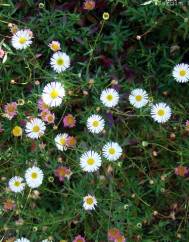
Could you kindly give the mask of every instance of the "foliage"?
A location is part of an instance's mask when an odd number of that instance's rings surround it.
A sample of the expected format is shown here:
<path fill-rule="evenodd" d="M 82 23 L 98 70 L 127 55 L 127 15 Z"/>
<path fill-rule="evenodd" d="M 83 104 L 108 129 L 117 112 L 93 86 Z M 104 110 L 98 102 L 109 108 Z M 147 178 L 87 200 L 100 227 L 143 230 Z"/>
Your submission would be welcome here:
<path fill-rule="evenodd" d="M 86 241 L 107 241 L 107 231 L 113 227 L 120 229 L 129 242 L 137 241 L 148 242 L 157 241 L 162 242 L 189 241 L 188 208 L 188 193 L 189 189 L 188 178 L 176 176 L 173 170 L 179 165 L 188 165 L 189 153 L 188 148 L 189 144 L 188 133 L 185 129 L 185 123 L 188 117 L 188 84 L 177 84 L 171 74 L 174 66 L 181 62 L 188 63 L 189 51 L 188 45 L 189 37 L 189 12 L 187 3 L 171 5 L 165 3 L 141 5 L 145 1 L 125 0 L 97 1 L 95 9 L 91 11 L 83 10 L 83 1 L 44 1 L 44 7 L 37 1 L 15 1 L 7 0 L 0 3 L 1 46 L 6 52 L 8 58 L 0 63 L 1 121 L 4 131 L 0 135 L 0 145 L 1 209 L 0 232 L 2 241 L 11 237 L 26 237 L 33 241 L 40 241 L 50 236 L 56 241 L 65 240 L 72 241 L 77 234 L 85 235 Z M 37 101 L 41 95 L 44 86 L 53 79 L 64 84 L 67 93 L 63 105 L 55 110 L 56 115 L 55 124 L 58 130 L 49 125 L 45 134 L 41 139 L 34 141 L 24 135 L 20 138 L 12 137 L 11 130 L 22 120 L 26 120 L 28 116 L 38 116 Z M 124 152 L 119 161 L 113 162 L 103 160 L 103 165 L 97 173 L 87 174 L 80 170 L 79 159 L 85 150 L 93 149 L 100 153 L 103 145 L 110 140 L 114 140 L 122 146 Z M 150 118 L 148 106 L 138 111 L 129 104 L 128 97 L 131 90 L 138 87 L 145 89 L 149 94 L 151 100 L 155 102 L 164 101 L 172 107 L 173 116 L 166 124 L 157 124 Z M 39 190 L 41 196 L 34 200 L 28 187 L 23 194 L 16 195 L 7 189 L 8 180 L 15 175 L 24 176 L 24 171 L 34 162 L 40 166 L 46 176 Z M 65 131 L 60 118 L 70 112 L 76 117 L 77 126 L 68 132 L 77 137 L 77 147 L 63 152 L 58 151 L 54 144 L 54 138 L 57 133 Z M 52 53 L 48 45 L 52 40 L 59 40 L 63 49 L 71 57 L 71 67 L 65 72 L 56 75 L 48 63 Z M 12 35 L 8 27 L 8 23 L 15 23 L 20 29 L 29 28 L 34 34 L 33 43 L 31 47 L 21 51 L 13 49 L 10 40 Z M 118 107 L 108 110 L 101 103 L 99 99 L 101 92 L 104 88 L 112 86 L 116 79 L 121 99 Z M 98 112 L 106 119 L 105 133 L 99 135 L 90 134 L 86 128 L 86 120 L 91 114 Z M 24 99 L 25 104 L 18 107 L 18 114 L 12 121 L 3 117 L 5 103 Z M 88 213 L 82 208 L 82 198 L 89 193 L 94 194 L 99 204 L 94 212 Z M 72 170 L 71 178 L 61 183 L 54 176 L 54 171 L 61 162 Z M 3 202 L 8 199 L 16 200 L 16 209 L 8 212 L 3 210 Z M 106 22 L 102 18 L 103 12 L 109 12 L 110 18 Z M 22 225 L 14 224 L 21 219 L 24 221 Z M 94 85 L 89 84 L 90 79 L 94 79 Z M 108 117 L 111 112 L 113 122 Z M 41 143 L 45 144 L 45 149 L 41 148 Z M 40 85 L 36 85 L 36 81 L 40 81 Z"/>

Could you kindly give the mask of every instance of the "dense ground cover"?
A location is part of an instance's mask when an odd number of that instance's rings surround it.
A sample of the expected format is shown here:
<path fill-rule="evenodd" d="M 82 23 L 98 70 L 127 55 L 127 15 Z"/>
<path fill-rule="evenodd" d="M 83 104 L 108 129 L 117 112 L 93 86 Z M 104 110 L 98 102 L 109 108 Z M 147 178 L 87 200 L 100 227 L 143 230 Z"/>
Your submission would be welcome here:
<path fill-rule="evenodd" d="M 129 241 L 158 242 L 189 241 L 188 213 L 189 205 L 188 164 L 189 154 L 188 89 L 189 71 L 188 63 L 189 51 L 189 6 L 188 1 L 146 1 L 139 0 L 55 1 L 6 1 L 0 1 L 0 114 L 0 185 L 1 189 L 0 200 L 1 215 L 0 224 L 0 241 L 13 241 L 28 242 L 19 238 L 26 238 L 31 241 L 97 241 Z M 167 104 L 151 113 L 157 103 Z M 102 96 L 102 91 L 108 88 L 108 96 Z M 91 150 L 97 153 L 88 156 L 86 152 Z M 136 89 L 142 89 L 143 92 L 132 93 Z M 97 115 L 92 121 L 88 120 L 93 114 Z M 179 62 L 187 65 L 176 66 Z M 111 103 L 113 97 L 116 101 Z"/>

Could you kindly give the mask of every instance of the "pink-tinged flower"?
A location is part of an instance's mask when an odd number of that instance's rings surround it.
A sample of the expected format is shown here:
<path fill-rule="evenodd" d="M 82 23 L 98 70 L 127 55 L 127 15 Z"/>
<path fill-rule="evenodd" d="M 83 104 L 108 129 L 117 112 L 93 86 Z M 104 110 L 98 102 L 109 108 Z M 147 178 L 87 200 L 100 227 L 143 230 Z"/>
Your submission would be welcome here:
<path fill-rule="evenodd" d="M 3 204 L 3 210 L 7 212 L 8 211 L 14 210 L 16 207 L 16 205 L 14 201 L 9 199 L 7 199 Z"/>
<path fill-rule="evenodd" d="M 94 9 L 96 4 L 95 5 L 95 1 L 93 0 L 85 0 L 83 4 L 83 9 L 88 10 L 89 10 L 89 11 Z"/>
<path fill-rule="evenodd" d="M 40 98 L 38 101 L 38 109 L 41 111 L 47 111 L 49 107 L 48 106 L 48 105 L 44 103 L 42 99 Z"/>
<path fill-rule="evenodd" d="M 5 114 L 6 117 L 10 120 L 15 116 L 17 115 L 17 103 L 15 102 L 11 102 L 13 103 L 7 103 L 4 108 Z"/>
<path fill-rule="evenodd" d="M 112 228 L 108 230 L 108 240 L 112 241 L 116 241 L 114 240 L 118 238 L 121 236 L 120 230 L 116 228 Z"/>
<path fill-rule="evenodd" d="M 114 242 L 126 242 L 126 240 L 124 236 L 122 235 L 121 235 L 115 239 Z"/>
<path fill-rule="evenodd" d="M 0 50 L 0 57 L 2 60 L 3 56 L 4 58 L 5 52 L 1 47 Z"/>
<path fill-rule="evenodd" d="M 44 110 L 38 115 L 43 119 L 41 120 L 46 121 L 46 116 L 51 112 L 48 110 Z"/>
<path fill-rule="evenodd" d="M 85 238 L 80 235 L 78 235 L 78 237 L 77 235 L 73 241 L 74 242 L 85 242 L 86 241 Z"/>
<path fill-rule="evenodd" d="M 44 121 L 45 121 L 50 124 L 54 123 L 55 117 L 54 113 L 48 112 L 50 113 L 47 113 L 44 119 Z"/>
<path fill-rule="evenodd" d="M 52 51 L 56 52 L 60 50 L 61 50 L 60 43 L 59 41 L 52 41 L 52 42 L 48 44 L 50 45 L 48 45 Z"/>
<path fill-rule="evenodd" d="M 76 145 L 77 141 L 75 137 L 73 136 L 68 136 L 68 138 L 66 140 L 66 144 L 67 146 L 72 148 Z"/>
<path fill-rule="evenodd" d="M 73 115 L 71 114 L 69 114 L 65 116 L 63 120 L 64 127 L 72 128 L 75 127 L 76 123 L 76 121 Z"/>
<path fill-rule="evenodd" d="M 185 124 L 185 127 L 186 131 L 189 131 L 189 120 L 187 120 Z"/>
<path fill-rule="evenodd" d="M 30 38 L 33 38 L 33 33 L 30 29 L 26 29 L 27 33 L 29 34 Z"/>
<path fill-rule="evenodd" d="M 70 169 L 63 166 L 59 166 L 59 167 L 55 169 L 54 173 L 57 178 L 58 176 L 59 181 L 63 182 L 65 177 L 68 179 L 69 179 L 72 173 Z"/>
<path fill-rule="evenodd" d="M 175 174 L 178 176 L 182 176 L 183 177 L 187 175 L 188 175 L 189 171 L 189 169 L 186 167 L 181 165 L 175 168 Z"/>

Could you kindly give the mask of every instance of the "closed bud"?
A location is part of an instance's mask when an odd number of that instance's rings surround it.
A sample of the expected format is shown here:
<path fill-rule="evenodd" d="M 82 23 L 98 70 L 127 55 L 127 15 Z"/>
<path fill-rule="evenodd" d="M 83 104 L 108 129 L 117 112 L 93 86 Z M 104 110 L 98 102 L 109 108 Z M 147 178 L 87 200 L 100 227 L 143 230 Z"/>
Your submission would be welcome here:
<path fill-rule="evenodd" d="M 164 91 L 163 94 L 164 96 L 168 96 L 168 91 Z"/>
<path fill-rule="evenodd" d="M 111 81 L 111 85 L 117 85 L 118 83 L 118 81 L 114 79 Z"/>
<path fill-rule="evenodd" d="M 10 82 L 12 84 L 16 84 L 16 82 L 13 78 Z"/>
<path fill-rule="evenodd" d="M 151 180 L 148 182 L 152 185 L 155 183 L 153 182 L 155 181 Z"/>
<path fill-rule="evenodd" d="M 150 144 L 146 141 L 142 141 L 142 146 L 144 147 L 146 147 Z"/>
<path fill-rule="evenodd" d="M 84 96 L 87 96 L 89 94 L 88 91 L 84 90 L 83 93 Z"/>
<path fill-rule="evenodd" d="M 182 237 L 180 233 L 177 233 L 176 237 L 179 239 L 183 238 Z"/>
<path fill-rule="evenodd" d="M 177 138 L 176 137 L 175 133 L 171 133 L 170 136 L 169 136 L 171 141 L 173 141 Z"/>
<path fill-rule="evenodd" d="M 152 153 L 153 156 L 156 157 L 158 156 L 157 150 L 156 152 L 155 149 Z"/>
<path fill-rule="evenodd" d="M 158 211 L 153 211 L 153 215 L 155 216 L 158 215 Z"/>
<path fill-rule="evenodd" d="M 71 90 L 69 90 L 68 93 L 69 96 L 72 96 L 73 95 L 73 91 Z"/>

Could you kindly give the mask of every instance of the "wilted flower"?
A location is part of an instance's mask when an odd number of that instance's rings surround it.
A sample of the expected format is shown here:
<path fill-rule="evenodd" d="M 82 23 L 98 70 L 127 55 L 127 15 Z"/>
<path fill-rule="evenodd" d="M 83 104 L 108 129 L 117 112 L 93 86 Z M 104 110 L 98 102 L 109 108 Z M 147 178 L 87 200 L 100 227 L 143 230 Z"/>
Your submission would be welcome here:
<path fill-rule="evenodd" d="M 12 210 L 16 208 L 16 205 L 14 201 L 10 199 L 7 199 L 3 204 L 3 210 L 6 211 Z"/>
<path fill-rule="evenodd" d="M 176 175 L 184 177 L 184 176 L 188 175 L 189 171 L 189 169 L 186 167 L 181 165 L 175 168 L 175 173 Z"/>
<path fill-rule="evenodd" d="M 15 242 L 16 237 L 15 239 L 15 237 L 11 237 L 7 239 L 6 238 L 5 242 Z"/>
<path fill-rule="evenodd" d="M 71 128 L 75 127 L 76 123 L 76 121 L 73 115 L 71 114 L 69 114 L 65 116 L 63 120 L 64 127 L 68 127 Z"/>
<path fill-rule="evenodd" d="M 17 103 L 18 105 L 23 106 L 25 103 L 24 99 L 18 99 Z"/>
<path fill-rule="evenodd" d="M 59 166 L 59 167 L 55 169 L 54 173 L 57 178 L 58 176 L 59 181 L 63 182 L 65 177 L 69 179 L 71 175 L 72 174 L 70 169 L 63 166 Z"/>
<path fill-rule="evenodd" d="M 10 120 L 15 116 L 17 115 L 17 103 L 15 102 L 10 102 L 12 103 L 7 103 L 4 108 L 5 114 L 6 117 Z"/>
<path fill-rule="evenodd" d="M 8 23 L 8 26 L 12 34 L 14 34 L 19 30 L 17 25 L 12 23 Z"/>
<path fill-rule="evenodd" d="M 108 12 L 104 12 L 103 15 L 103 20 L 108 20 L 109 18 L 110 17 Z"/>

